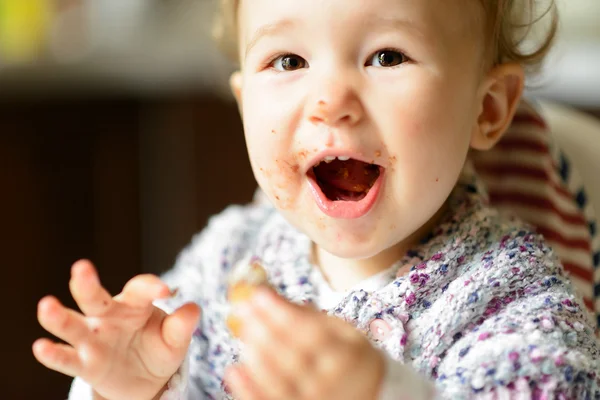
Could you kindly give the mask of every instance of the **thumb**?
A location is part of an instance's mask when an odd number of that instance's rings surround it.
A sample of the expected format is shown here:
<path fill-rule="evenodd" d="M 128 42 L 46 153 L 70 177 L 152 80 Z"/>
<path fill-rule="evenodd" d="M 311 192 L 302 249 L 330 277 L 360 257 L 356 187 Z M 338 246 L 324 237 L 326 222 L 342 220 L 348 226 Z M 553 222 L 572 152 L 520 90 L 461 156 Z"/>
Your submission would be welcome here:
<path fill-rule="evenodd" d="M 171 348 L 186 351 L 191 340 L 192 336 L 199 321 L 201 311 L 199 306 L 194 303 L 189 303 L 184 305 L 171 314 L 165 317 L 162 323 L 161 330 L 161 334 L 163 341 Z"/>

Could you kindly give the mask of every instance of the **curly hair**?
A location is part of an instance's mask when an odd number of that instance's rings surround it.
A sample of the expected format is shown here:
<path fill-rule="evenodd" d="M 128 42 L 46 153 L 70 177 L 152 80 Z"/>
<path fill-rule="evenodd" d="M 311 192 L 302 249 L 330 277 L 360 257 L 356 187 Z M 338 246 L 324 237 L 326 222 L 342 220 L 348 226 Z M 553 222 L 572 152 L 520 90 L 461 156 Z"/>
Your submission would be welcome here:
<path fill-rule="evenodd" d="M 487 20 L 486 24 L 489 56 L 493 65 L 511 62 L 519 63 L 527 69 L 537 70 L 552 47 L 558 31 L 558 13 L 555 0 L 480 0 L 484 8 Z M 543 22 L 547 23 L 541 38 L 532 39 L 534 27 Z M 523 48 L 528 41 L 538 43 L 528 50 Z M 547 8 L 540 10 L 543 2 L 547 3 Z"/>
<path fill-rule="evenodd" d="M 558 11 L 554 0 L 479 0 L 485 13 L 485 22 L 487 59 L 490 66 L 513 62 L 522 65 L 525 69 L 533 71 L 537 70 L 554 43 L 558 28 Z M 222 51 L 233 61 L 238 61 L 237 44 L 237 13 L 239 0 L 219 0 L 219 5 L 213 29 L 213 36 Z M 541 38 L 532 39 L 533 28 L 543 22 L 547 23 Z M 541 11 L 542 3 L 546 2 L 547 6 Z M 534 48 L 525 49 L 527 44 Z M 530 45 L 535 40 L 536 45 Z"/>

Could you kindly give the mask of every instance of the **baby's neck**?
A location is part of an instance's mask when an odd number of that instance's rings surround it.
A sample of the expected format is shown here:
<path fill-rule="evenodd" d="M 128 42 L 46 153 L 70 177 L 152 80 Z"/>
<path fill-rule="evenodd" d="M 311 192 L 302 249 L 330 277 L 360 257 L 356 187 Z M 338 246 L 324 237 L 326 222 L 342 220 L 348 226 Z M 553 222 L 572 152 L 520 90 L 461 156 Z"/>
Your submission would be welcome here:
<path fill-rule="evenodd" d="M 320 271 L 333 290 L 340 291 L 344 291 L 353 287 L 362 281 L 392 266 L 397 260 L 401 258 L 406 249 L 402 250 L 394 248 L 390 248 L 375 256 L 365 259 L 347 259 L 338 257 L 327 252 L 321 248 L 315 245 L 314 254 L 314 264 Z"/>
<path fill-rule="evenodd" d="M 446 203 L 428 222 L 407 238 L 388 248 L 372 257 L 361 259 L 348 259 L 335 256 L 317 245 L 313 245 L 313 262 L 315 266 L 319 268 L 323 276 L 333 290 L 340 291 L 348 290 L 364 280 L 391 267 L 395 263 L 399 261 L 406 253 L 410 249 L 422 240 L 426 235 L 430 233 L 444 215 L 447 209 Z"/>

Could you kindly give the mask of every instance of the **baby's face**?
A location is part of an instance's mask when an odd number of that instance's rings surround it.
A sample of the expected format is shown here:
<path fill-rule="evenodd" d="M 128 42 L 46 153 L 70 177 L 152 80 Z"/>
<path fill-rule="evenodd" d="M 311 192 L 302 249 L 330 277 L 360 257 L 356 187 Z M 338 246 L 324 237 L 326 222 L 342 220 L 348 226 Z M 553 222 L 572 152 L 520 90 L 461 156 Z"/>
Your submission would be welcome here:
<path fill-rule="evenodd" d="M 370 257 L 402 241 L 430 220 L 443 205 L 455 184 L 463 166 L 481 107 L 482 96 L 479 89 L 482 78 L 483 29 L 476 0 L 245 0 L 240 9 L 241 105 L 247 144 L 254 174 L 265 193 L 290 222 L 309 235 L 317 245 L 340 257 L 357 258 Z"/>

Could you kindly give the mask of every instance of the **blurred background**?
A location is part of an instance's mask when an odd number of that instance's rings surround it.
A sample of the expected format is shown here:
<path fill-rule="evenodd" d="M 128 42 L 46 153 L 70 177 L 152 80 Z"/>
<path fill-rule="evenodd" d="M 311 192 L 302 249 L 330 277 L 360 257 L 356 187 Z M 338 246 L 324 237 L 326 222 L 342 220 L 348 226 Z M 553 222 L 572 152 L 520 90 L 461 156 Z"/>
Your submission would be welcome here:
<path fill-rule="evenodd" d="M 115 295 L 129 278 L 141 272 L 161 273 L 172 265 L 177 254 L 204 225 L 208 217 L 229 204 L 249 202 L 256 187 L 248 164 L 238 112 L 228 93 L 227 78 L 233 67 L 218 53 L 209 36 L 214 5 L 211 0 L 0 0 L 0 247 L 3 270 L 1 297 L 5 310 L 1 333 L 4 346 L 2 399 L 64 399 L 71 381 L 38 365 L 31 354 L 30 344 L 44 333 L 36 321 L 36 303 L 43 296 L 52 292 L 67 305 L 74 306 L 67 290 L 71 264 L 82 256 L 96 262 L 106 287 Z M 562 17 L 560 39 L 542 74 L 531 87 L 527 95 L 563 103 L 600 117 L 600 0 L 559 0 Z"/>

